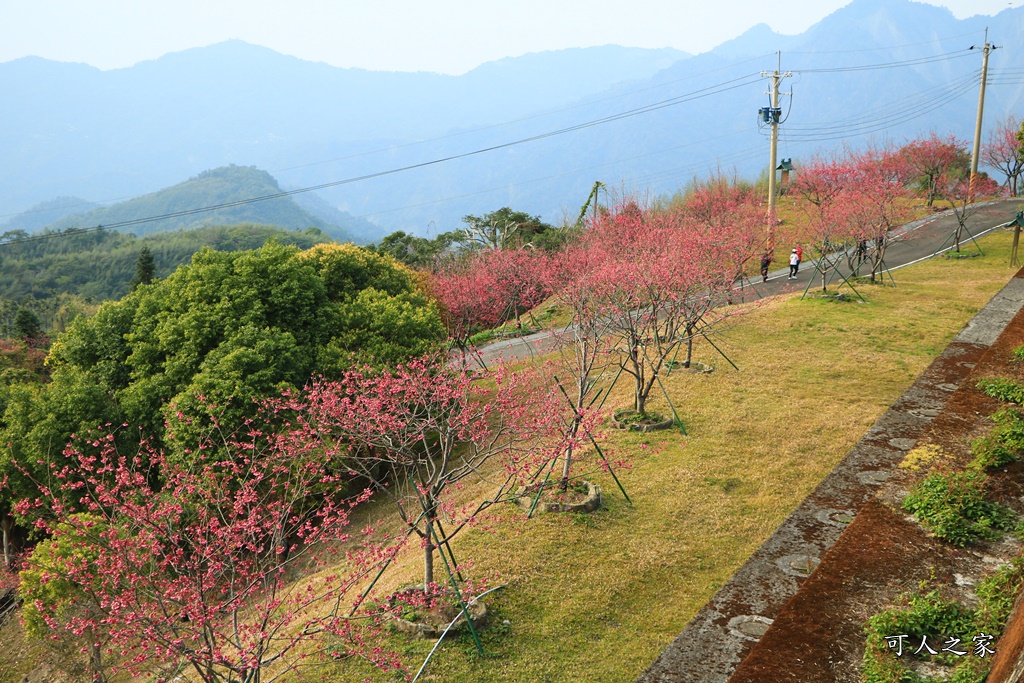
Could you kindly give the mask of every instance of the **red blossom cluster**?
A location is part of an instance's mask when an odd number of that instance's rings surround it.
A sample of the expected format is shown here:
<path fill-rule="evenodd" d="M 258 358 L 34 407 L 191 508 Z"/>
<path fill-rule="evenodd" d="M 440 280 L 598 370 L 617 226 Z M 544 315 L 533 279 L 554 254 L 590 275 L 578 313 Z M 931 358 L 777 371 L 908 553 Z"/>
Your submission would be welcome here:
<path fill-rule="evenodd" d="M 251 423 L 244 437 L 204 443 L 189 467 L 168 460 L 163 453 L 146 447 L 129 458 L 117 453 L 112 435 L 91 440 L 91 455 L 71 445 L 65 450 L 67 464 L 52 471 L 52 485 L 41 485 L 41 498 L 20 503 L 18 513 L 35 516 L 49 538 L 26 563 L 29 617 L 42 621 L 54 632 L 88 636 L 93 676 L 103 676 L 105 653 L 116 655 L 109 668 L 158 672 L 172 662 L 185 661 L 203 681 L 260 680 L 260 671 L 279 675 L 298 666 L 311 651 L 303 644 L 316 635 L 333 635 L 332 648 L 363 656 L 386 668 L 397 667 L 397 660 L 367 640 L 371 624 L 355 625 L 340 608 L 343 600 L 368 572 L 392 555 L 388 541 L 351 540 L 347 527 L 352 507 L 369 498 L 369 491 L 346 496 L 344 482 L 325 453 L 287 427 L 280 433 L 264 433 Z M 296 581 L 297 570 L 318 573 L 313 581 Z M 61 590 L 46 588 L 56 580 Z"/>
<path fill-rule="evenodd" d="M 552 258 L 539 250 L 489 249 L 471 253 L 460 259 L 445 264 L 432 275 L 432 291 L 440 304 L 449 335 L 456 345 L 466 352 L 470 335 L 483 330 L 487 330 L 509 321 L 539 304 L 552 294 L 545 275 L 551 267 Z"/>
<path fill-rule="evenodd" d="M 722 306 L 732 303 L 734 286 L 767 237 L 768 217 L 751 192 L 728 183 L 699 188 L 684 202 L 667 207 L 647 208 L 632 200 L 600 216 L 587 227 L 579 243 L 567 251 L 557 263 L 557 290 L 571 311 L 573 326 L 564 336 L 563 357 L 576 385 L 575 408 L 580 411 L 589 404 L 580 394 L 598 368 L 601 348 L 614 352 L 615 363 L 634 380 L 634 410 L 643 413 L 649 397 L 666 365 L 683 349 L 683 365 L 691 363 L 693 340 L 722 320 Z"/>
<path fill-rule="evenodd" d="M 296 413 L 306 440 L 344 460 L 349 468 L 392 500 L 410 535 L 418 536 L 424 553 L 424 584 L 435 583 L 435 552 L 440 548 L 450 549 L 450 540 L 487 508 L 510 497 L 523 477 L 537 470 L 550 456 L 552 439 L 558 441 L 551 391 L 541 386 L 534 375 L 497 366 L 482 383 L 463 366 L 455 367 L 436 357 L 419 358 L 385 373 L 366 370 L 348 372 L 339 382 L 318 382 L 287 406 Z M 467 477 L 483 477 L 494 484 L 492 493 L 482 501 L 461 504 L 453 494 Z"/>

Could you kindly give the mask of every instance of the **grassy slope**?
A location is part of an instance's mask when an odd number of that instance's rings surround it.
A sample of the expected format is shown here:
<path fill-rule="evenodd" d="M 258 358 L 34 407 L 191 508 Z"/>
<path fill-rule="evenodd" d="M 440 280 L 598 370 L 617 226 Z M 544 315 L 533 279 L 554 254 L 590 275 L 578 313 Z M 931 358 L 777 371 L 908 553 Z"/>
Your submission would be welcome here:
<path fill-rule="evenodd" d="M 666 381 L 672 400 L 684 417 L 690 435 L 668 432 L 644 435 L 608 431 L 606 441 L 616 457 L 631 457 L 635 466 L 620 475 L 636 506 L 629 507 L 606 474 L 595 474 L 606 490 L 607 509 L 589 517 L 547 515 L 527 522 L 517 510 L 500 510 L 505 519 L 490 530 L 472 529 L 454 543 L 461 560 L 472 558 L 471 576 L 509 585 L 489 600 L 497 617 L 484 636 L 487 655 L 477 657 L 467 636 L 443 645 L 422 680 L 454 682 L 632 681 L 836 463 L 1013 272 L 1007 267 L 1010 236 L 1001 232 L 985 238 L 986 257 L 959 261 L 939 259 L 895 272 L 898 288 L 865 287 L 868 304 L 799 300 L 799 294 L 772 299 L 740 318 L 716 341 L 742 369 L 737 373 L 719 358 L 717 371 L 708 375 L 674 374 Z M 309 669 L 289 681 L 394 680 L 352 661 Z M 30 647 L 0 649 L 0 683 L 12 683 L 35 669 Z M 395 638 L 391 644 L 415 671 L 433 644 Z M 392 587 L 417 578 L 419 552 L 407 552 L 386 581 Z M 627 404 L 630 388 L 622 381 L 606 407 Z M 699 349 L 697 360 L 713 361 L 713 349 Z M 656 397 L 651 407 L 665 410 L 664 398 Z M 3 638 L 15 638 L 8 625 Z"/>
<path fill-rule="evenodd" d="M 672 374 L 666 385 L 690 432 L 641 435 L 608 432 L 607 437 L 617 456 L 631 456 L 635 466 L 621 477 L 637 507 L 629 508 L 607 475 L 596 475 L 608 494 L 607 509 L 590 518 L 547 516 L 527 522 L 511 511 L 502 512 L 508 519 L 492 531 L 472 531 L 458 540 L 455 551 L 474 560 L 473 576 L 493 576 L 509 585 L 491 601 L 501 619 L 511 621 L 486 635 L 487 657 L 477 658 L 467 637 L 445 645 L 431 663 L 429 680 L 457 683 L 475 681 L 633 681 L 719 587 L 771 533 L 1010 276 L 1007 233 L 983 239 L 986 257 L 956 261 L 938 259 L 895 272 L 897 288 L 865 287 L 870 304 L 800 300 L 799 294 L 777 298 L 741 317 L 717 342 L 742 370 L 737 373 L 719 358 L 718 371 L 708 375 Z M 392 644 L 407 655 L 415 671 L 433 643 L 396 641 Z M 627 404 L 629 387 L 622 381 L 607 406 Z M 326 680 L 346 680 L 354 672 L 332 668 Z M 709 346 L 698 353 L 699 360 L 714 359 Z M 660 396 L 652 407 L 666 408 Z"/>

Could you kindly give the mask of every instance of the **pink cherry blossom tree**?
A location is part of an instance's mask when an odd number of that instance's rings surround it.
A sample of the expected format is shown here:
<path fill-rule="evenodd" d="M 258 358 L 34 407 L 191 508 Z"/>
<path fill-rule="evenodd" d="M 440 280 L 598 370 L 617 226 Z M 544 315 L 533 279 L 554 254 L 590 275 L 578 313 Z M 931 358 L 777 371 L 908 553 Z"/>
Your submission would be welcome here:
<path fill-rule="evenodd" d="M 1000 122 L 990 135 L 989 140 L 982 146 L 981 155 L 987 165 L 999 171 L 1006 179 L 1004 183 L 1012 197 L 1018 195 L 1018 179 L 1024 170 L 1024 126 L 1020 120 L 1013 116 L 1008 116 Z"/>
<path fill-rule="evenodd" d="M 719 174 L 696 186 L 682 202 L 681 211 L 701 229 L 715 235 L 728 235 L 729 239 L 721 246 L 730 252 L 721 254 L 735 263 L 736 272 L 735 279 L 741 283 L 748 274 L 748 265 L 773 239 L 772 232 L 775 222 L 769 215 L 761 193 L 754 187 Z"/>
<path fill-rule="evenodd" d="M 464 363 L 469 351 L 469 339 L 474 333 L 496 327 L 513 319 L 544 301 L 550 294 L 544 275 L 550 257 L 537 250 L 490 249 L 467 254 L 461 259 L 446 263 L 432 275 L 434 296 L 439 301 L 450 338 L 455 346 L 461 351 Z"/>
<path fill-rule="evenodd" d="M 841 267 L 844 254 L 873 238 L 873 216 L 869 203 L 872 199 L 858 190 L 858 167 L 849 156 L 833 158 L 816 158 L 805 164 L 789 189 L 803 200 L 798 205 L 805 215 L 812 249 L 817 255 L 815 270 L 821 275 L 822 291 L 827 291 L 828 284 Z"/>
<path fill-rule="evenodd" d="M 959 254 L 964 234 L 970 235 L 967 222 L 982 207 L 981 200 L 999 195 L 1001 191 L 1000 185 L 984 174 L 979 174 L 972 179 L 969 175 L 955 169 L 939 176 L 936 182 L 936 187 L 944 202 L 954 214 L 957 224 L 951 237 L 953 242 L 953 250 Z"/>
<path fill-rule="evenodd" d="M 291 407 L 299 412 L 309 440 L 318 442 L 326 451 L 345 455 L 350 468 L 374 484 L 391 501 L 409 533 L 419 538 L 422 544 L 424 590 L 431 591 L 436 579 L 435 559 L 439 549 L 449 548 L 453 538 L 487 508 L 510 497 L 521 476 L 549 458 L 540 454 L 553 412 L 548 408 L 550 393 L 535 386 L 525 373 L 513 373 L 499 366 L 480 383 L 464 368 L 456 368 L 438 358 L 421 358 L 384 373 L 365 371 L 347 373 L 339 382 L 319 383 Z M 484 499 L 460 508 L 453 498 L 456 489 L 473 478 L 492 482 L 492 492 Z"/>
<path fill-rule="evenodd" d="M 634 381 L 634 410 L 644 414 L 649 396 L 666 364 L 683 344 L 686 350 L 684 365 L 688 366 L 692 359 L 692 342 L 697 335 L 720 320 L 715 311 L 728 302 L 737 272 L 737 264 L 747 261 L 757 249 L 741 232 L 731 230 L 727 220 L 711 225 L 694 221 L 678 208 L 647 210 L 630 201 L 618 210 L 599 219 L 584 236 L 584 243 L 598 254 L 596 260 L 600 269 L 594 283 L 601 316 L 619 354 L 621 367 Z"/>
<path fill-rule="evenodd" d="M 910 141 L 899 150 L 906 163 L 915 174 L 926 195 L 928 207 L 932 206 L 936 198 L 941 196 L 939 185 L 940 177 L 949 176 L 959 170 L 966 169 L 969 163 L 969 157 L 963 142 L 953 136 L 940 137 L 933 132 L 928 137 Z"/>
<path fill-rule="evenodd" d="M 862 153 L 851 155 L 854 171 L 848 190 L 855 196 L 855 207 L 854 222 L 864 223 L 853 231 L 855 235 L 869 234 L 870 238 L 858 243 L 858 248 L 850 253 L 865 252 L 861 247 L 870 244 L 871 281 L 875 282 L 883 267 L 886 250 L 897 239 L 898 231 L 913 215 L 907 200 L 908 194 L 907 184 L 913 172 L 904 155 L 890 149 L 870 149 Z"/>
<path fill-rule="evenodd" d="M 606 387 L 601 386 L 612 364 L 611 341 L 603 315 L 601 296 L 604 287 L 602 270 L 604 254 L 588 245 L 575 243 L 563 251 L 560 259 L 550 261 L 547 280 L 552 290 L 558 293 L 560 303 L 569 309 L 570 319 L 565 328 L 553 332 L 556 343 L 555 368 L 551 373 L 556 384 L 564 381 L 565 398 L 570 414 L 564 422 L 563 451 L 554 454 L 561 465 L 558 487 L 562 492 L 567 489 L 580 454 L 580 446 L 591 438 L 599 413 L 595 405 Z"/>
<path fill-rule="evenodd" d="M 21 513 L 37 515 L 39 527 L 49 535 L 49 552 L 29 557 L 23 577 L 34 577 L 26 599 L 27 618 L 46 625 L 52 633 L 88 634 L 93 677 L 102 681 L 104 667 L 162 675 L 184 662 L 206 683 L 264 683 L 281 679 L 305 663 L 315 650 L 358 655 L 390 669 L 398 662 L 366 638 L 368 631 L 356 626 L 341 609 L 344 598 L 386 554 L 386 545 L 352 545 L 347 528 L 351 508 L 370 494 L 348 495 L 325 452 L 286 425 L 281 433 L 264 433 L 252 422 L 243 436 L 205 440 L 189 469 L 146 447 L 129 458 L 116 451 L 113 435 L 90 438 L 82 447 L 68 445 L 65 465 L 53 468 L 51 483 L 40 484 L 41 497 L 20 503 Z M 298 569 L 321 572 L 315 581 L 299 581 L 292 575 Z M 62 581 L 65 592 L 47 589 Z M 153 486 L 157 471 L 162 484 Z"/>

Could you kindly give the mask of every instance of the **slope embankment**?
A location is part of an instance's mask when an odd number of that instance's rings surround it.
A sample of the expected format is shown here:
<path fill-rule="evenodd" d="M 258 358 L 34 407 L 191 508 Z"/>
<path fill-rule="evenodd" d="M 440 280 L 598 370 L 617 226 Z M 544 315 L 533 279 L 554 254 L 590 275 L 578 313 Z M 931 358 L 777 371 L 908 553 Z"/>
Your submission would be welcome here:
<path fill-rule="evenodd" d="M 975 389 L 975 379 L 1007 363 L 1010 350 L 1024 343 L 1024 269 L 988 303 L 777 530 L 731 578 L 641 676 L 637 683 L 746 683 L 756 681 L 860 681 L 859 668 L 864 649 L 863 621 L 927 579 L 971 586 L 985 570 L 1017 554 L 1016 544 L 1006 543 L 962 551 L 942 543 L 909 520 L 892 504 L 906 487 L 905 474 L 897 467 L 909 450 L 922 441 L 955 445 L 982 428 L 995 403 Z M 1001 474 L 1004 488 L 1024 487 L 1024 468 L 1018 467 Z"/>

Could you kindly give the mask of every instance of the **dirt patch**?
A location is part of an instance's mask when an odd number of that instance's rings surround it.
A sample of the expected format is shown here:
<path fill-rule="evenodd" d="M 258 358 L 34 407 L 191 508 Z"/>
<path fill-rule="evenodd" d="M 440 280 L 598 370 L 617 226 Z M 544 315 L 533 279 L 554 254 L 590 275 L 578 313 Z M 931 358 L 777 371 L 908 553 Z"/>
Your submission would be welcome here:
<path fill-rule="evenodd" d="M 529 513 L 547 512 L 554 513 L 562 512 L 587 514 L 597 511 L 602 503 L 602 490 L 600 486 L 586 481 L 573 482 L 565 491 L 559 491 L 556 484 L 549 484 L 542 489 L 538 483 L 524 488 L 516 494 L 516 503 Z M 539 492 L 540 499 L 536 500 Z"/>

